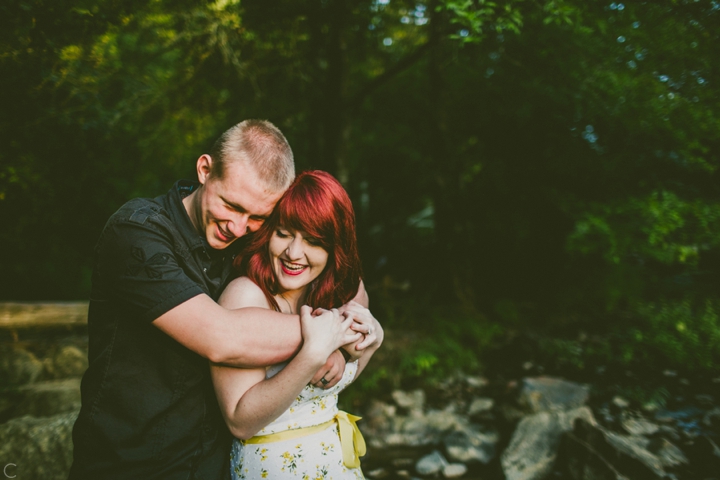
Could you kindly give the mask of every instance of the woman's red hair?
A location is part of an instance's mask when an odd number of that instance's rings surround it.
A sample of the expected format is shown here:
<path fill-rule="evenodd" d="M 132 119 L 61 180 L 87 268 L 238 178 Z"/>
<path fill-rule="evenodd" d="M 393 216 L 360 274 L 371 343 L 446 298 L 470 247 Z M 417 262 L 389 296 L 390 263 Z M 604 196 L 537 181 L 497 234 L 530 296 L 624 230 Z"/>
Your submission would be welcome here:
<path fill-rule="evenodd" d="M 278 202 L 270 217 L 234 261 L 234 265 L 241 274 L 248 277 L 261 288 L 271 305 L 279 311 L 278 305 L 273 296 L 277 293 L 277 281 L 271 265 L 268 246 L 272 236 L 279 226 L 292 230 L 303 232 L 317 239 L 320 246 L 328 252 L 327 265 L 321 273 L 309 286 L 305 303 L 315 308 L 336 308 L 348 302 L 357 294 L 361 276 L 361 265 L 357 248 L 354 211 L 349 197 L 340 183 L 328 173 L 316 170 L 300 173 Z"/>

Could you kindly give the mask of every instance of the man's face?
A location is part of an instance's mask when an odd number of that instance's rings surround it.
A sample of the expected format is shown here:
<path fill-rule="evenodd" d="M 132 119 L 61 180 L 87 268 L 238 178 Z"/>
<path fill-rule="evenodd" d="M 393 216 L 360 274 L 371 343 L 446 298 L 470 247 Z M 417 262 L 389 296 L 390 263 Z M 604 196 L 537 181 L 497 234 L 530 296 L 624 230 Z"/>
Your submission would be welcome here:
<path fill-rule="evenodd" d="M 198 196 L 193 201 L 193 212 L 189 212 L 192 220 L 198 230 L 204 233 L 210 247 L 219 250 L 228 247 L 233 241 L 247 233 L 256 231 L 270 214 L 275 204 L 283 193 L 268 191 L 253 169 L 242 162 L 230 159 L 225 162 L 222 178 L 210 175 L 212 159 L 207 155 L 203 155 L 198 161 L 198 178 L 203 187 L 194 194 Z"/>

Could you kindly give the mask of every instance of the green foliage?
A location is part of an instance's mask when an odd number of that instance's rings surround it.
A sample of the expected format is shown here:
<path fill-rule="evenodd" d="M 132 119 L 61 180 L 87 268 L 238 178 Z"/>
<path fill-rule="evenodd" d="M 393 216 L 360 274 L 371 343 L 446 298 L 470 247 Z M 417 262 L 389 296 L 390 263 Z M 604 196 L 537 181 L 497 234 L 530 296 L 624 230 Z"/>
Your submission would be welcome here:
<path fill-rule="evenodd" d="M 600 253 L 607 262 L 618 264 L 632 255 L 666 264 L 697 264 L 701 253 L 714 250 L 720 245 L 720 202 L 701 200 L 684 200 L 672 191 L 663 190 L 652 192 L 644 198 L 631 198 L 615 205 L 597 204 L 589 206 L 582 219 L 577 221 L 574 230 L 569 237 L 569 250 L 585 254 Z"/>
<path fill-rule="evenodd" d="M 642 304 L 637 307 L 637 318 L 635 323 L 621 338 L 621 349 L 623 361 L 646 364 L 665 365 L 669 367 L 700 371 L 718 372 L 720 364 L 720 301 L 710 299 L 700 303 L 687 299 L 680 301 L 664 301 Z"/>
<path fill-rule="evenodd" d="M 421 331 L 422 338 L 406 353 L 399 365 L 400 372 L 405 379 L 413 379 L 438 380 L 459 371 L 471 372 L 476 371 L 481 367 L 480 358 L 493 343 L 504 332 L 499 325 L 488 321 L 479 316 L 445 310 L 436 312 Z"/>
<path fill-rule="evenodd" d="M 545 337 L 539 343 L 540 361 L 555 371 L 567 371 L 582 372 L 589 367 L 606 366 L 616 370 L 652 369 L 656 372 L 666 369 L 679 370 L 701 375 L 716 375 L 720 370 L 720 300 L 699 301 L 688 297 L 682 300 L 666 300 L 636 304 L 631 313 L 625 313 L 623 321 L 607 325 L 606 331 L 590 339 L 586 334 L 582 340 Z"/>
<path fill-rule="evenodd" d="M 0 234 L 1 294 L 5 300 L 87 298 L 93 245 L 107 217 L 130 197 L 163 194 L 177 177 L 193 176 L 193 163 L 226 127 L 247 117 L 269 118 L 287 134 L 300 168 L 328 169 L 344 182 L 355 203 L 366 280 L 377 316 L 390 328 L 419 328 L 433 336 L 392 367 L 367 377 L 375 386 L 392 380 L 395 369 L 415 379 L 478 365 L 478 354 L 501 328 L 572 328 L 603 315 L 615 336 L 609 344 L 559 341 L 544 347 L 561 362 L 583 370 L 593 356 L 626 362 L 686 362 L 707 369 L 718 353 L 714 335 L 720 277 L 720 80 L 715 66 L 720 55 L 720 13 L 715 2 L 677 0 L 625 3 L 590 0 L 496 1 L 436 0 L 220 1 L 22 1 L 0 6 Z M 430 312 L 436 303 L 486 313 L 497 325 L 476 315 Z"/>

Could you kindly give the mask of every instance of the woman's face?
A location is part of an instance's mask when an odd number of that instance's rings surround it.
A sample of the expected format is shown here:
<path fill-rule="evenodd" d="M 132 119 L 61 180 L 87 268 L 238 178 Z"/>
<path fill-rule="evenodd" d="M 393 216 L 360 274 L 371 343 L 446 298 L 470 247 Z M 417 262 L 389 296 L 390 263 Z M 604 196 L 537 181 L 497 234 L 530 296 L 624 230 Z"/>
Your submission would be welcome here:
<path fill-rule="evenodd" d="M 272 267 L 278 282 L 279 293 L 297 292 L 302 293 L 307 286 L 320 275 L 327 264 L 329 253 L 317 243 L 316 239 L 300 231 L 294 231 L 279 225 L 275 230 L 269 242 L 269 250 Z"/>

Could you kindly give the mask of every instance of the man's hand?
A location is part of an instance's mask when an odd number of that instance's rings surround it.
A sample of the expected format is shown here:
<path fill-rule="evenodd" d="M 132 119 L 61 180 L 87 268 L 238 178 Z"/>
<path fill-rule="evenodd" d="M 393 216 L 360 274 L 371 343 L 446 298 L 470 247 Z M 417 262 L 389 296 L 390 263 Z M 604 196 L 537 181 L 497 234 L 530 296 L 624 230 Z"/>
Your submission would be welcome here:
<path fill-rule="evenodd" d="M 338 350 L 332 353 L 323 367 L 315 374 L 310 383 L 318 387 L 326 389 L 333 387 L 342 379 L 344 372 L 346 363 L 344 357 L 340 351 Z"/>

